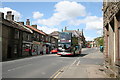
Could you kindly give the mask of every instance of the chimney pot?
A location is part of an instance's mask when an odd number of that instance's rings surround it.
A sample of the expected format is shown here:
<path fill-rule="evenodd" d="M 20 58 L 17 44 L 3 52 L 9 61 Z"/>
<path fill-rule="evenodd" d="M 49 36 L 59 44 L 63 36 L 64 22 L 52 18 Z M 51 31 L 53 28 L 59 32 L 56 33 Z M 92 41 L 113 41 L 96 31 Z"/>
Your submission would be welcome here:
<path fill-rule="evenodd" d="M 7 20 L 14 20 L 14 15 L 12 15 L 12 11 L 8 11 L 6 17 Z"/>
<path fill-rule="evenodd" d="M 12 15 L 12 11 L 7 11 L 7 15 Z"/>
<path fill-rule="evenodd" d="M 29 19 L 27 19 L 26 24 L 26 25 L 30 25 L 30 23 Z"/>
<path fill-rule="evenodd" d="M 4 13 L 0 12 L 0 18 L 4 19 Z"/>
<path fill-rule="evenodd" d="M 12 20 L 14 20 L 14 15 L 12 15 Z"/>

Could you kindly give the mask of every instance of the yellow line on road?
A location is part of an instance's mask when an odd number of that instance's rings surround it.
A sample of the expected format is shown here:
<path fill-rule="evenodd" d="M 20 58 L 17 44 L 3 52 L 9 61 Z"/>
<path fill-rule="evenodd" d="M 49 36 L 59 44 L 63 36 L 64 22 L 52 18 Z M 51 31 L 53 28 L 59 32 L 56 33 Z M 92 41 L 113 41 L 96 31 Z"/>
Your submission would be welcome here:
<path fill-rule="evenodd" d="M 60 73 L 62 73 L 65 68 L 64 66 L 61 70 L 61 72 L 57 72 L 59 73 L 55 75 L 54 78 L 57 78 L 58 77 Z"/>
<path fill-rule="evenodd" d="M 63 69 L 65 67 L 63 67 L 61 68 L 54 73 L 50 78 L 52 78 L 59 73 L 59 71 Z"/>
<path fill-rule="evenodd" d="M 52 78 L 59 72 L 61 68 L 55 72 L 50 78 Z"/>
<path fill-rule="evenodd" d="M 59 72 L 54 76 L 53 80 L 58 77 L 61 72 Z"/>
<path fill-rule="evenodd" d="M 65 67 L 63 67 L 61 68 L 51 76 L 49 80 L 51 80 L 52 77 L 52 80 L 56 80 L 54 79 L 57 78 L 60 74 L 61 72 L 58 71 L 63 71 Z"/>

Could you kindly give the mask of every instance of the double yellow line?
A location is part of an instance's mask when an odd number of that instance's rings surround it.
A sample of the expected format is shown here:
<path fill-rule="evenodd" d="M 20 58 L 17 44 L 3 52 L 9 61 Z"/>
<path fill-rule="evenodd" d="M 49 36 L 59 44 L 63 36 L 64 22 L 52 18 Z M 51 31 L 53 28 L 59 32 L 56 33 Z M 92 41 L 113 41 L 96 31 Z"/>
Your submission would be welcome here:
<path fill-rule="evenodd" d="M 58 78 L 58 77 L 63 71 L 65 67 L 63 67 L 61 68 L 52 75 L 49 80 L 54 80 Z"/>

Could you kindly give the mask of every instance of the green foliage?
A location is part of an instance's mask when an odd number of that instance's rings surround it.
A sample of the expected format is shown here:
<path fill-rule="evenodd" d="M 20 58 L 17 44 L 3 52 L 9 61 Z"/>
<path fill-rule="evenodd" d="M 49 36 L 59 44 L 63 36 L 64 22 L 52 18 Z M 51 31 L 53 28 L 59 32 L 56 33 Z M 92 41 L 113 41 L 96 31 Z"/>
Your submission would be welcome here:
<path fill-rule="evenodd" d="M 102 45 L 102 47 L 104 42 L 103 38 L 102 38 L 98 40 L 98 45 Z"/>
<path fill-rule="evenodd" d="M 104 41 L 103 37 L 98 37 L 94 39 L 97 43 L 97 45 L 99 45 L 100 47 L 100 45 L 104 46 Z"/>
<path fill-rule="evenodd" d="M 78 38 L 74 37 L 72 37 L 72 44 L 73 46 L 78 45 Z"/>

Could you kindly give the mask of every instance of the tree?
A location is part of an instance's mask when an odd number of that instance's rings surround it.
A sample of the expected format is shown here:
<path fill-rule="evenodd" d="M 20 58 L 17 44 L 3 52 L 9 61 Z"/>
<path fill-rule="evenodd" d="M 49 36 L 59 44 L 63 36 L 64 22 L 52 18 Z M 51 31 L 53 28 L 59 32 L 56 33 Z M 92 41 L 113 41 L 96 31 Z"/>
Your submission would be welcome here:
<path fill-rule="evenodd" d="M 103 38 L 104 37 L 100 38 L 99 37 L 98 44 L 98 45 L 102 45 L 102 47 L 104 42 Z"/>
<path fill-rule="evenodd" d="M 95 41 L 97 46 L 101 46 L 100 45 L 104 46 L 104 42 L 103 35 L 102 37 L 98 37 L 93 40 Z"/>

